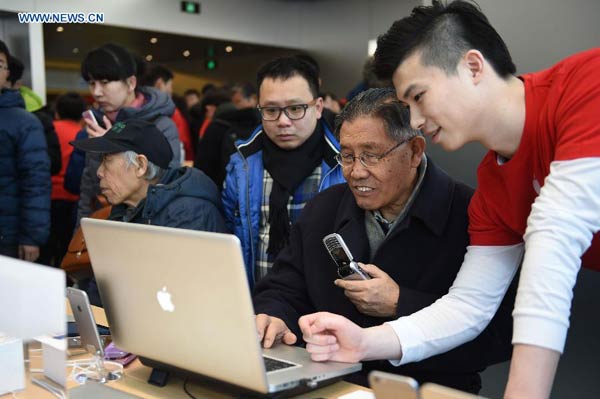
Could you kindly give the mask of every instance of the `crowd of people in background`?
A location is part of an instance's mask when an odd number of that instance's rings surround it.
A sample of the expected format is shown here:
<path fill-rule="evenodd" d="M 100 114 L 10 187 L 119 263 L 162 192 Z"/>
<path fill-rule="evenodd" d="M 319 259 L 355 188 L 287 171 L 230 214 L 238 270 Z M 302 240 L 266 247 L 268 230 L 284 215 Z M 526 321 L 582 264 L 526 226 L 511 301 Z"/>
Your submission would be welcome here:
<path fill-rule="evenodd" d="M 102 161 L 101 155 L 72 146 L 72 142 L 94 137 L 102 137 L 117 122 L 144 120 L 155 124 L 168 140 L 173 156 L 170 167 L 187 166 L 199 169 L 214 182 L 219 194 L 223 189 L 231 154 L 236 152 L 235 142 L 248 139 L 263 120 L 259 111 L 257 86 L 249 82 L 235 82 L 219 85 L 208 83 L 200 88 L 188 88 L 181 97 L 173 92 L 174 72 L 163 65 L 146 62 L 122 46 L 108 43 L 87 53 L 81 62 L 81 78 L 88 84 L 89 92 L 66 92 L 55 96 L 48 105 L 44 105 L 42 99 L 22 83 L 25 65 L 2 43 L 0 64 L 3 92 L 1 108 L 11 116 L 2 119 L 1 125 L 15 135 L 21 130 L 41 132 L 44 139 L 29 137 L 22 147 L 5 147 L 8 156 L 24 163 L 8 178 L 14 189 L 3 192 L 4 197 L 12 190 L 13 211 L 3 207 L 3 215 L 11 214 L 11 222 L 3 229 L 0 247 L 4 253 L 58 268 L 81 218 L 106 205 L 97 172 Z M 326 110 L 328 131 L 334 130 L 333 119 L 343 104 L 333 92 L 320 92 L 319 64 L 311 57 L 303 54 L 291 59 L 309 69 L 318 81 L 312 86 L 315 98 L 320 97 Z M 32 217 L 35 222 L 37 232 L 26 232 L 25 227 Z M 22 185 L 32 186 L 37 195 L 21 190 Z M 44 180 L 43 184 L 29 184 L 31 178 Z M 19 122 L 7 129 L 7 125 L 22 119 L 32 126 Z M 19 168 L 28 169 L 23 174 Z M 38 162 L 30 162 L 33 156 Z"/>
<path fill-rule="evenodd" d="M 81 62 L 81 78 L 88 84 L 89 92 L 66 92 L 57 96 L 47 105 L 29 88 L 21 84 L 25 65 L 2 43 L 0 64 L 3 92 L 1 107 L 11 115 L 0 122 L 4 129 L 9 121 L 20 121 L 7 130 L 21 139 L 20 146 L 4 146 L 8 152 L 4 159 L 15 159 L 17 170 L 5 172 L 9 190 L 2 193 L 6 197 L 13 191 L 10 208 L 3 203 L 3 215 L 10 215 L 10 221 L 3 230 L 0 245 L 2 253 L 58 268 L 81 218 L 106 205 L 97 171 L 103 159 L 95 152 L 86 152 L 71 144 L 87 138 L 102 137 L 117 122 L 140 119 L 155 124 L 168 140 L 173 154 L 170 167 L 188 166 L 199 169 L 213 181 L 219 193 L 223 190 L 231 155 L 237 152 L 236 143 L 249 139 L 263 121 L 258 108 L 258 86 L 249 82 L 235 82 L 222 85 L 207 83 L 201 89 L 189 88 L 180 96 L 173 92 L 174 72 L 162 65 L 147 63 L 122 46 L 108 43 L 87 53 Z M 334 119 L 344 102 L 331 92 L 321 92 L 321 81 L 318 63 L 310 56 L 302 54 L 286 59 L 309 71 L 312 97 L 319 100 L 319 119 L 322 109 L 323 119 L 319 129 L 330 133 L 334 128 Z M 35 233 L 27 231 L 27 223 L 36 224 Z M 249 277 L 255 274 L 249 265 Z M 262 230 L 267 221 L 261 219 Z M 33 156 L 38 162 L 28 161 Z M 332 157 L 329 163 L 336 166 Z M 313 117 L 312 124 L 318 119 Z"/>

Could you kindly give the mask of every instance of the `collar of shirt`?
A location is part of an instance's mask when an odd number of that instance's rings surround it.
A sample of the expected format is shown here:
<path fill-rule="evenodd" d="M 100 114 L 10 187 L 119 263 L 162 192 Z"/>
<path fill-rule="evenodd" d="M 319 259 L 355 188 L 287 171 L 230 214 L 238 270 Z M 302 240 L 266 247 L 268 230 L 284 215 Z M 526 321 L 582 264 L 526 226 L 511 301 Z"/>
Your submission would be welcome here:
<path fill-rule="evenodd" d="M 404 219 L 408 211 L 412 205 L 417 195 L 422 184 L 423 178 L 424 178 L 427 166 L 427 159 L 425 154 L 423 154 L 422 160 L 418 168 L 418 177 L 417 182 L 409 198 L 402 209 L 399 215 L 393 220 L 389 221 L 383 216 L 379 210 L 369 211 L 375 219 L 382 228 L 386 237 L 395 225 Z"/>

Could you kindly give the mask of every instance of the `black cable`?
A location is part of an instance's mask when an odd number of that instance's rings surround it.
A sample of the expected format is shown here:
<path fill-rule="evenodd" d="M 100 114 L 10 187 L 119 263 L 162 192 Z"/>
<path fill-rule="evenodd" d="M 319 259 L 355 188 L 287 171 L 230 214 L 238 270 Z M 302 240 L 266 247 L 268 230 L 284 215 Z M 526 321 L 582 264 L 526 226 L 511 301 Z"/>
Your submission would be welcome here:
<path fill-rule="evenodd" d="M 189 378 L 190 377 L 186 377 L 184 381 L 183 388 L 184 392 L 191 398 L 194 399 L 198 399 L 195 396 L 190 393 L 187 389 L 187 385 Z"/>

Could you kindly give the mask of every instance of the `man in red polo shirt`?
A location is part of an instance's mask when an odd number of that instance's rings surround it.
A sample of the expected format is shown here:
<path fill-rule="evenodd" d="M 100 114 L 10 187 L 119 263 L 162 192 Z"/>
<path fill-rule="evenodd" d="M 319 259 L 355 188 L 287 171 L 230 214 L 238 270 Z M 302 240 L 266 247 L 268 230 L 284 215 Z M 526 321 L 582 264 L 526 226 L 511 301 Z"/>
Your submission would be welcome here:
<path fill-rule="evenodd" d="M 479 186 L 469 208 L 470 245 L 460 272 L 448 294 L 426 309 L 384 325 L 363 330 L 341 318 L 326 314 L 307 316 L 300 322 L 314 360 L 395 359 L 393 363 L 406 364 L 444 352 L 477 336 L 488 323 L 522 261 L 519 287 L 514 309 L 513 358 L 505 396 L 512 398 L 545 398 L 549 396 L 559 357 L 563 350 L 569 323 L 570 306 L 577 274 L 581 266 L 598 270 L 600 265 L 600 242 L 595 239 L 600 228 L 600 94 L 600 49 L 591 50 L 574 55 L 546 70 L 517 77 L 516 70 L 505 44 L 480 10 L 470 2 L 454 1 L 446 6 L 434 1 L 432 6 L 416 7 L 410 16 L 395 22 L 388 32 L 379 38 L 374 67 L 381 78 L 392 78 L 399 99 L 410 108 L 412 127 L 421 130 L 445 149 L 451 151 L 477 140 L 490 150 L 479 166 L 478 175 Z"/>

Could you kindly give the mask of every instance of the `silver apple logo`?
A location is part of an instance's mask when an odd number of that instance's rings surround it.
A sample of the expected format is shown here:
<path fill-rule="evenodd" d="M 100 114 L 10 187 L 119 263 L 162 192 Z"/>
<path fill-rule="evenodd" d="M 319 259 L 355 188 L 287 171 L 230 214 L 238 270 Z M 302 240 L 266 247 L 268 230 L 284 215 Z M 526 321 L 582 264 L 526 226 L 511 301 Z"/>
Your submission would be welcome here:
<path fill-rule="evenodd" d="M 162 309 L 167 312 L 172 312 L 176 309 L 172 301 L 171 294 L 167 291 L 167 287 L 165 285 L 161 290 L 157 292 L 156 296 L 159 304 Z"/>

